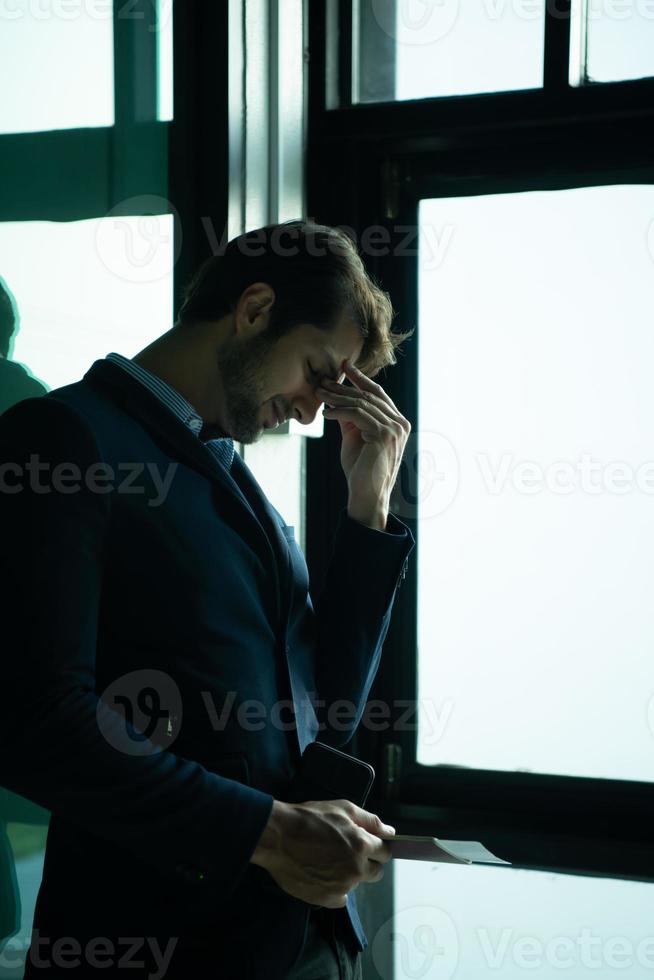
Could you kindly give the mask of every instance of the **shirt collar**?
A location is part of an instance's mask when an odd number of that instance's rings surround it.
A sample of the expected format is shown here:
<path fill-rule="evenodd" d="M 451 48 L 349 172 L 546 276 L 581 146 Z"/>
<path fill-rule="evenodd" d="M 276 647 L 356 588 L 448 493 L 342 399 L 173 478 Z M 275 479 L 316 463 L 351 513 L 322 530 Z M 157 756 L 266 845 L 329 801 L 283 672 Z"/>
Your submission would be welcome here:
<path fill-rule="evenodd" d="M 185 399 L 181 394 L 157 376 L 140 365 L 118 353 L 112 352 L 107 355 L 106 359 L 122 368 L 134 378 L 142 384 L 164 403 L 175 416 L 197 435 L 199 436 L 204 424 L 203 420 L 192 404 Z"/>

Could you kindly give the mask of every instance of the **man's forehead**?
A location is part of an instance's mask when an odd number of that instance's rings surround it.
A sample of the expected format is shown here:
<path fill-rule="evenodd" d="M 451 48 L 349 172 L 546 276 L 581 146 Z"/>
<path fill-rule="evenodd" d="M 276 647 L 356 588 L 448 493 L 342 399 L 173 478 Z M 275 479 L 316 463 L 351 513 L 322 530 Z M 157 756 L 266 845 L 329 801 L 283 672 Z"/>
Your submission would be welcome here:
<path fill-rule="evenodd" d="M 322 356 L 324 366 L 327 370 L 328 376 L 334 380 L 340 380 L 344 373 L 342 365 L 345 360 L 351 360 L 355 365 L 362 352 L 362 344 L 358 345 L 354 350 L 349 349 L 345 350 L 336 349 L 329 344 L 321 345 L 320 353 Z"/>

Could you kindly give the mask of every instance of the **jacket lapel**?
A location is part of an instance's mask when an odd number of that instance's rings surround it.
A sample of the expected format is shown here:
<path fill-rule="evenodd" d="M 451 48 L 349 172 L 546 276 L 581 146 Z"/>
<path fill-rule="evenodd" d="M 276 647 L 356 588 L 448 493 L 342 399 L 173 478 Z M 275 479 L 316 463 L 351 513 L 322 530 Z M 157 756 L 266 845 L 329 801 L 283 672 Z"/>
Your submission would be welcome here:
<path fill-rule="evenodd" d="M 131 416 L 137 419 L 150 434 L 164 452 L 202 474 L 215 485 L 217 506 L 221 513 L 269 568 L 273 588 L 271 617 L 280 645 L 279 654 L 285 666 L 296 711 L 295 738 L 291 738 L 301 755 L 308 743 L 318 736 L 318 722 L 308 692 L 312 674 L 311 664 L 304 661 L 301 648 L 291 651 L 286 642 L 297 574 L 298 586 L 308 587 L 308 579 L 301 583 L 300 573 L 294 567 L 289 544 L 280 525 L 278 518 L 257 481 L 238 453 L 234 454 L 231 470 L 227 471 L 204 445 L 201 440 L 143 385 L 111 361 L 101 360 L 95 362 L 84 377 L 85 381 L 100 387 Z"/>
<path fill-rule="evenodd" d="M 136 379 L 111 361 L 95 361 L 83 379 L 101 388 L 130 415 L 138 420 L 148 431 L 163 451 L 175 459 L 191 467 L 216 484 L 219 495 L 218 506 L 252 548 L 269 566 L 275 586 L 277 623 L 286 628 L 289 612 L 291 566 L 288 546 L 273 512 L 258 484 L 237 453 L 235 453 L 231 471 L 227 471 L 193 432 L 182 422 L 152 393 Z"/>

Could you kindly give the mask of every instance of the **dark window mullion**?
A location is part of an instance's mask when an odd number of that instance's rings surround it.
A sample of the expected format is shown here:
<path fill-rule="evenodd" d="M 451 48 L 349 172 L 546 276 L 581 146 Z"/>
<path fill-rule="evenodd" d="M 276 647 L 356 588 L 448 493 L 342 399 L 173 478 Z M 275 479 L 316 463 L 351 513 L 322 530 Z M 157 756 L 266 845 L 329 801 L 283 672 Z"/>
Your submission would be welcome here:
<path fill-rule="evenodd" d="M 354 18 L 353 7 L 359 6 L 352 0 L 335 0 L 338 4 L 338 37 L 337 41 L 338 53 L 338 98 L 340 107 L 351 107 L 354 98 L 353 85 L 353 79 L 354 57 L 358 57 L 358 52 L 354 51 L 353 45 L 354 29 Z"/>
<path fill-rule="evenodd" d="M 545 0 L 544 72 L 543 77 L 544 90 L 549 94 L 566 92 L 569 88 L 570 38 L 571 16 L 571 0 Z"/>

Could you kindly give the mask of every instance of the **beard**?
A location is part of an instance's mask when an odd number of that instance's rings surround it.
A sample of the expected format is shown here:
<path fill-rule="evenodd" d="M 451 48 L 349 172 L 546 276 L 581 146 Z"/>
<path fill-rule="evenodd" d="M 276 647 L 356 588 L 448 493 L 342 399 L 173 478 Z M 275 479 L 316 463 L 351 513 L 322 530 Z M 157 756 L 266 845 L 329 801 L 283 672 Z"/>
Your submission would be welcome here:
<path fill-rule="evenodd" d="M 263 398 L 267 364 L 272 350 L 277 342 L 277 338 L 271 338 L 265 331 L 245 341 L 233 341 L 220 351 L 218 365 L 224 396 L 226 419 L 230 429 L 229 435 L 236 441 L 245 444 L 252 444 L 261 434 L 263 427 L 259 417 Z"/>

